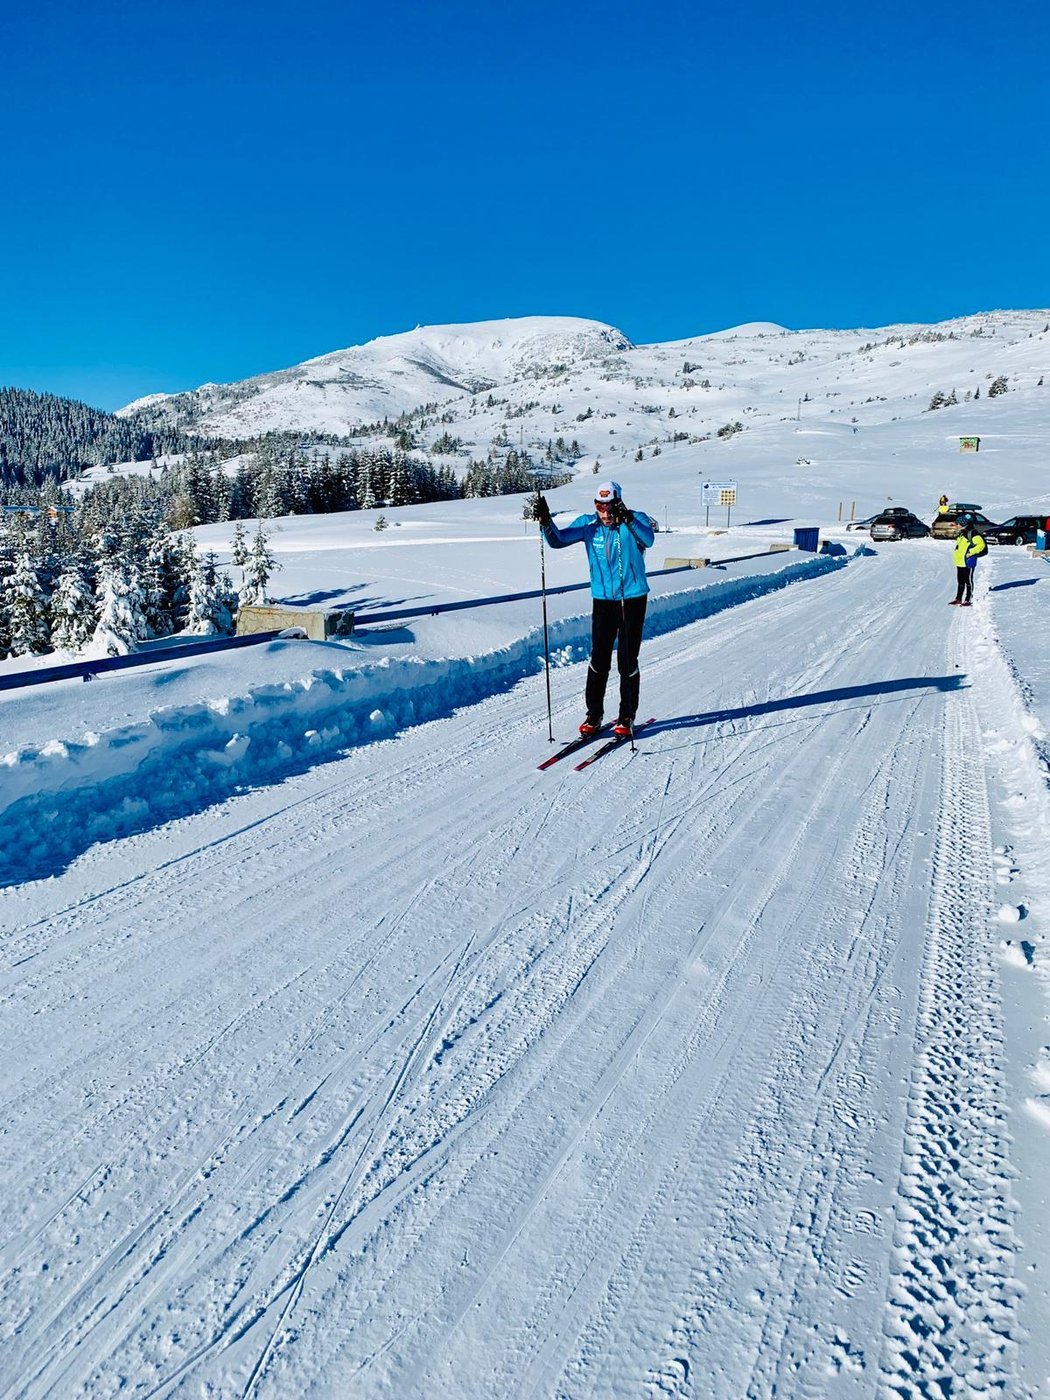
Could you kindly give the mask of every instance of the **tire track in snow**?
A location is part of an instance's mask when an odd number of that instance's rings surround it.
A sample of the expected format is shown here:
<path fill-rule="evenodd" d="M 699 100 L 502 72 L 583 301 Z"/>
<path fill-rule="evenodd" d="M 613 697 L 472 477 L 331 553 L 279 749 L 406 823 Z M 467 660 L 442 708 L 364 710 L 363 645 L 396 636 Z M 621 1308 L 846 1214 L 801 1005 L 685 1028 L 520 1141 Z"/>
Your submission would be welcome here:
<path fill-rule="evenodd" d="M 899 1182 L 896 1229 L 897 1263 L 889 1282 L 881 1380 L 885 1393 L 905 1397 L 962 1392 L 968 1395 L 1019 1395 L 1016 1370 L 1014 1236 L 1007 1129 L 1004 1118 L 1003 1039 L 998 970 L 990 927 L 990 824 L 975 703 L 963 696 L 947 711 L 941 801 L 933 868 L 933 880 L 904 1151 Z M 953 653 L 970 669 L 971 633 L 955 627 L 952 633 Z"/>

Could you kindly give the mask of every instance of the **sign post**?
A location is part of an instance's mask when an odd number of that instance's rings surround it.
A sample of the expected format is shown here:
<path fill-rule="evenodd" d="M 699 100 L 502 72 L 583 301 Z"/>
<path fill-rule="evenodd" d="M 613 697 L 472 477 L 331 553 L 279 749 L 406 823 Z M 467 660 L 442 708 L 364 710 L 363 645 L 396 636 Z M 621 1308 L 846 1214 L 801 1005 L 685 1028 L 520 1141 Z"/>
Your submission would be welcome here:
<path fill-rule="evenodd" d="M 727 506 L 727 528 L 730 523 L 732 506 L 736 504 L 737 486 L 736 482 L 704 482 L 702 488 L 705 510 L 705 526 L 709 521 L 709 509 L 711 501 L 715 499 L 717 504 Z"/>

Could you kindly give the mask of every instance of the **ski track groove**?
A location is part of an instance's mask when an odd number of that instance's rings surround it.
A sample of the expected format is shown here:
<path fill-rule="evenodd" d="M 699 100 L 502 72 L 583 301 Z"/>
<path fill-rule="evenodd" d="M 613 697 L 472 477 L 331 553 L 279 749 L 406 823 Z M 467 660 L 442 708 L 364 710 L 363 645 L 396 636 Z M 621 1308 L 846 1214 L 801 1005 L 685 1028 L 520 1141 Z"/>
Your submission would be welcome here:
<path fill-rule="evenodd" d="M 650 853 L 645 865 L 644 869 L 639 877 L 640 879 L 646 873 L 652 861 L 652 854 Z M 551 809 L 551 805 L 548 804 L 546 813 L 543 820 L 545 820 Z"/>
<path fill-rule="evenodd" d="M 984 1348 L 975 1394 L 1011 1393 L 1008 1172 L 1004 1126 L 987 1154 L 963 1142 L 963 1168 L 929 1151 L 930 1135 L 960 1110 L 960 1068 L 982 1074 L 976 1122 L 994 1124 L 996 1102 L 994 967 L 967 982 L 947 905 L 957 859 L 972 860 L 964 897 L 989 895 L 976 862 L 987 851 L 987 812 L 960 847 L 943 813 L 937 832 L 933 907 L 939 936 L 925 968 L 900 1186 L 897 1257 L 888 1276 L 874 1226 L 856 1226 L 857 1253 L 845 1258 L 846 1233 L 872 1213 L 860 1187 L 848 1192 L 880 1131 L 864 1110 L 867 1078 L 902 1010 L 900 930 L 889 913 L 916 847 L 907 796 L 916 793 L 944 711 L 958 728 L 951 764 L 963 754 L 971 700 L 875 695 L 766 715 L 729 715 L 641 742 L 637 755 L 596 765 L 586 779 L 556 769 L 525 783 L 510 805 L 481 749 L 505 744 L 515 693 L 472 707 L 483 737 L 443 721 L 420 727 L 445 745 L 421 756 L 422 734 L 392 783 L 389 769 L 370 777 L 366 749 L 294 781 L 308 793 L 129 880 L 64 904 L 54 943 L 21 929 L 20 956 L 0 988 L 27 999 L 52 976 L 74 988 L 93 978 L 95 961 L 132 979 L 146 946 L 167 963 L 182 929 L 166 930 L 138 910 L 144 884 L 154 909 L 186 904 L 181 884 L 190 865 L 195 882 L 231 893 L 230 943 L 266 953 L 256 989 L 222 1017 L 215 997 L 201 1000 L 148 1077 L 101 1105 L 77 1138 L 80 1161 L 116 1127 L 110 1160 L 64 1185 L 62 1203 L 21 1226 L 18 1257 L 32 1263 L 50 1237 L 85 1228 L 104 1209 L 113 1171 L 139 1137 L 163 1142 L 168 1114 L 148 1106 L 215 1079 L 211 1119 L 177 1131 L 168 1191 L 115 1202 L 140 1213 L 117 1243 L 81 1272 L 74 1264 L 18 1339 L 27 1362 L 9 1394 L 32 1400 L 70 1392 L 75 1379 L 101 1398 L 123 1370 L 137 1375 L 140 1393 L 304 1394 L 332 1377 L 366 1379 L 376 1393 L 490 1395 L 694 1395 L 705 1364 L 734 1363 L 747 1394 L 940 1394 L 936 1334 L 925 1323 L 953 1319 L 960 1278 L 973 1292 L 965 1333 Z M 776 698 L 817 691 L 862 675 L 851 658 L 885 650 L 913 628 L 908 610 L 918 611 L 887 568 L 854 585 L 852 569 L 778 594 Z M 643 689 L 688 668 L 705 677 L 711 713 L 768 702 L 770 674 L 759 669 L 770 614 L 760 599 L 650 644 Z M 528 1183 L 507 1180 L 500 1213 L 472 1240 L 470 1261 L 441 1260 L 428 1298 L 398 1303 L 398 1275 L 440 1221 L 469 1214 L 472 1189 L 498 1158 L 528 1149 L 541 1165 Z M 378 892 L 412 855 L 369 850 L 369 829 L 421 808 L 444 869 L 391 908 Z M 830 1323 L 835 1296 L 869 1295 L 888 1314 L 881 1362 Z M 479 774 L 474 817 L 485 838 L 456 851 L 441 776 L 451 767 Z M 290 1022 L 285 1054 L 268 1053 L 241 1094 L 215 1051 L 233 1042 L 251 1044 L 268 1025 Z M 984 1046 L 932 1023 L 956 979 L 982 996 Z M 835 588 L 855 599 L 854 628 L 845 657 L 834 639 L 813 632 L 814 605 Z M 764 1304 L 715 1315 L 725 1354 L 700 1356 L 711 1308 L 745 1277 L 762 1277 Z M 499 1310 L 502 1274 L 519 1272 L 545 1247 L 541 1272 L 519 1318 Z M 571 1065 L 593 1065 L 569 1119 L 547 1123 L 541 1109 Z M 714 671 L 725 648 L 756 648 L 752 682 L 728 700 Z M 260 912 L 274 900 L 314 930 L 288 976 L 275 975 L 293 928 Z M 171 826 L 180 843 L 230 822 L 242 800 Z M 859 870 L 838 910 L 811 934 L 802 924 L 846 871 Z M 645 1373 L 615 1371 L 616 1340 L 625 1324 L 648 1357 Z M 740 1202 L 761 1193 L 776 1238 L 749 1234 Z M 698 916 L 721 891 L 722 868 L 751 875 L 713 919 Z M 964 1223 L 980 1215 L 990 1286 L 968 1256 Z M 716 1263 L 703 1267 L 677 1242 L 677 1215 Z M 852 745 L 881 757 L 851 792 Z M 58 1072 L 32 1080 L 32 1091 L 59 1105 Z M 772 868 L 765 868 L 762 844 L 791 822 Z M 402 949 L 397 997 L 376 982 Z M 673 1158 L 646 1160 L 645 1143 L 674 1140 Z M 145 852 L 161 848 L 151 832 L 113 847 Z M 62 1074 L 82 1081 L 91 1055 L 61 1063 Z M 324 880 L 338 851 L 344 873 L 338 896 Z M 600 1007 L 635 1008 L 606 1029 Z M 338 915 L 340 895 L 358 903 L 353 922 Z M 328 1311 L 355 1302 L 333 1335 Z M 179 1039 L 199 1040 L 193 1057 L 177 1054 Z M 928 1238 L 946 1243 L 931 1271 Z M 54 1193 L 62 1181 L 58 1155 L 49 1160 Z"/>
<path fill-rule="evenodd" d="M 706 1141 L 715 1114 L 726 1114 L 725 1093 L 731 1089 L 729 1053 L 732 1049 L 732 1065 L 737 1065 L 740 1057 L 754 1061 L 754 1078 L 760 1082 L 769 1074 L 744 1037 L 769 1016 L 779 1023 L 783 1009 L 770 1001 L 775 994 L 777 973 L 790 952 L 785 945 L 772 965 L 763 970 L 762 986 L 754 992 L 746 1021 L 724 1030 L 726 1041 L 722 1050 L 727 1066 L 705 1103 L 690 1106 L 687 1149 L 680 1155 L 690 1162 L 690 1175 L 700 1181 L 720 1182 L 726 1175 L 725 1165 L 718 1162 L 721 1137 L 714 1151 Z M 620 1316 L 631 1313 L 632 1305 L 643 1284 L 645 1269 L 659 1250 L 667 1246 L 658 1239 L 668 1228 L 666 1218 L 676 1197 L 682 1194 L 677 1172 L 672 1170 L 663 1177 L 631 1242 L 631 1250 L 616 1274 L 627 1281 L 600 1331 L 595 1327 L 580 1353 L 577 1372 L 588 1365 L 601 1366 Z M 694 1317 L 686 1317 L 672 1333 L 669 1357 L 655 1360 L 643 1387 L 653 1394 L 664 1393 L 660 1378 L 670 1376 L 688 1377 L 691 1368 L 682 1361 L 690 1352 L 689 1328 L 703 1328 L 703 1308 L 698 1308 Z M 791 870 L 809 821 L 801 819 L 795 845 L 762 894 L 762 903 L 752 912 L 743 940 L 733 951 L 730 968 L 747 955 L 749 944 L 758 936 L 764 912 L 776 898 L 781 884 Z M 754 1153 L 739 1157 L 735 1175 L 723 1192 L 732 1203 L 750 1199 L 754 1193 Z M 804 907 L 825 873 L 814 870 L 798 894 L 792 896 L 792 903 Z M 827 786 L 817 793 L 810 810 L 810 817 L 827 806 Z M 598 1385 L 616 1383 L 606 1370 Z M 726 1234 L 728 1240 L 740 1239 L 739 1226 Z M 716 1002 L 720 1014 L 714 1021 L 724 1027 L 724 1009 Z M 771 1114 L 774 1121 L 781 1107 L 775 1104 Z M 575 1386 L 562 1384 L 571 1394 Z M 755 1035 L 756 1041 L 764 1041 L 765 1036 Z"/>
<path fill-rule="evenodd" d="M 549 815 L 551 808 L 551 804 L 549 804 L 547 810 L 547 815 Z M 650 859 L 651 861 L 651 857 L 650 855 Z"/>
<path fill-rule="evenodd" d="M 755 731 L 746 731 L 746 741 L 742 748 L 744 750 L 757 739 L 757 735 Z M 704 805 L 705 794 L 698 801 L 689 804 L 690 808 Z M 493 1382 L 498 1386 L 509 1380 L 509 1377 L 500 1377 Z M 751 795 L 744 793 L 739 795 L 733 800 L 742 802 Z M 673 869 L 665 878 L 673 881 L 675 878 L 675 873 Z M 530 1319 L 530 1325 L 536 1331 L 536 1319 Z M 680 821 L 681 817 L 670 819 L 674 822 Z M 658 822 L 655 830 L 659 830 L 662 823 Z M 683 869 L 687 867 L 687 863 L 683 863 Z M 577 1246 L 576 1242 L 574 1242 L 574 1251 Z M 861 722 L 863 728 L 865 721 Z M 598 1194 L 601 1194 L 600 1189 Z"/>
<path fill-rule="evenodd" d="M 139 1230 L 126 1237 L 123 1245 L 106 1258 L 92 1276 L 85 1283 L 80 1293 L 86 1293 L 90 1285 L 102 1283 L 103 1277 L 108 1275 L 108 1266 L 115 1255 L 118 1261 L 125 1259 L 145 1237 L 147 1231 L 164 1219 L 171 1219 L 175 1214 L 178 1203 L 185 1191 L 196 1182 L 203 1172 L 207 1163 L 201 1163 L 184 1182 L 175 1197 L 167 1201 L 159 1215 L 155 1215 Z M 445 988 L 426 1016 L 423 1029 L 420 1035 L 421 1040 L 441 1005 L 441 997 L 446 994 L 455 977 L 459 964 L 457 963 L 450 974 Z M 481 859 L 481 851 L 477 848 L 470 848 L 465 856 L 459 862 L 459 870 L 468 869 L 476 865 Z M 380 1120 L 396 1098 L 401 1085 L 398 1080 L 380 1110 L 374 1116 Z M 161 1243 L 160 1250 L 163 1254 L 172 1241 L 177 1238 L 183 1223 L 179 1218 L 171 1227 L 168 1240 Z M 502 831 L 498 835 L 505 837 L 515 830 L 516 815 L 506 821 Z M 351 1125 L 345 1125 L 335 1142 L 342 1147 Z M 41 1322 L 41 1334 L 48 1326 L 54 1326 L 57 1319 L 47 1319 Z M 211 1153 L 212 1157 L 218 1157 L 229 1144 L 229 1137 L 216 1152 Z M 322 1161 L 333 1158 L 335 1154 L 331 1147 L 322 1156 Z M 83 1335 L 78 1335 L 72 1344 L 79 1347 L 83 1342 Z M 461 951 L 459 962 L 461 963 L 469 951 L 469 946 Z M 281 1287 L 278 1296 L 282 1295 L 288 1290 L 286 1285 Z M 368 1145 L 368 1141 L 362 1146 L 361 1153 L 366 1152 Z M 121 1296 L 121 1302 L 130 1290 L 126 1288 Z M 410 1051 L 407 1069 L 411 1064 L 413 1053 Z M 307 1175 L 312 1176 L 316 1170 L 316 1165 Z M 131 1288 L 140 1280 L 132 1279 Z M 252 1008 L 253 1014 L 259 1010 L 257 1005 Z M 292 1188 L 297 1193 L 301 1183 Z M 336 1205 L 341 1199 L 344 1191 L 337 1198 Z M 32 1380 L 43 1379 L 43 1377 L 33 1376 Z M 222 1340 L 221 1336 L 215 1339 L 216 1344 Z M 69 1333 L 65 1340 L 69 1341 Z M 416 1040 L 417 1048 L 420 1041 Z M 407 1011 L 407 1005 L 402 1011 Z M 307 1259 L 309 1264 L 313 1259 Z"/>

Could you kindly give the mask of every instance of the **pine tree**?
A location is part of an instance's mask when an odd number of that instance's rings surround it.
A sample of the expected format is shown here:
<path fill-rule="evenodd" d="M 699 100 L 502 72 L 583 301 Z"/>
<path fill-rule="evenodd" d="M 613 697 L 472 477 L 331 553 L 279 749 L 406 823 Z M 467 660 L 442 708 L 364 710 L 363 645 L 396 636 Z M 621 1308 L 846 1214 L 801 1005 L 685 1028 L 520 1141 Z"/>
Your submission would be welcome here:
<path fill-rule="evenodd" d="M 252 514 L 258 519 L 274 519 L 286 513 L 284 498 L 276 467 L 268 464 L 256 479 Z"/>
<path fill-rule="evenodd" d="M 217 570 L 215 553 L 210 552 L 197 559 L 190 583 L 189 609 L 185 630 L 194 635 L 231 635 L 234 630 L 233 613 L 236 606 L 236 599 L 229 576 Z"/>
<path fill-rule="evenodd" d="M 12 561 L 3 548 L 2 536 L 0 538 L 0 659 L 6 658 L 10 653 L 10 612 L 7 601 L 7 589 L 6 585 L 12 569 Z"/>
<path fill-rule="evenodd" d="M 228 521 L 231 517 L 231 509 L 232 487 L 223 467 L 218 463 L 214 469 L 211 482 L 212 517 L 215 521 L 222 522 Z"/>
<path fill-rule="evenodd" d="M 239 595 L 240 606 L 260 605 L 267 601 L 266 586 L 270 578 L 278 566 L 275 557 L 269 548 L 269 541 L 260 524 L 253 541 L 251 549 L 246 555 L 242 586 Z"/>
<path fill-rule="evenodd" d="M 44 654 L 50 647 L 50 627 L 48 617 L 48 599 L 38 577 L 36 567 L 27 551 L 20 551 L 15 557 L 14 568 L 6 584 L 7 621 L 10 653 L 15 656 Z"/>
<path fill-rule="evenodd" d="M 88 649 L 91 654 L 99 656 L 117 656 L 136 652 L 144 627 L 141 609 L 141 599 L 136 578 L 115 558 L 100 567 L 97 587 L 98 605 L 98 619 Z"/>
<path fill-rule="evenodd" d="M 242 524 L 239 519 L 236 524 L 231 546 L 231 564 L 241 570 L 242 589 L 244 584 L 245 574 L 245 568 L 249 555 L 246 537 Z M 262 529 L 261 523 L 259 529 L 260 533 Z"/>
<path fill-rule="evenodd" d="M 143 601 L 143 610 L 148 629 L 148 636 L 158 638 L 170 636 L 177 628 L 176 606 L 175 601 L 180 582 L 178 539 L 162 525 L 156 525 L 149 535 L 140 579 Z"/>
<path fill-rule="evenodd" d="M 360 509 L 365 510 L 374 509 L 378 502 L 374 486 L 374 476 L 372 463 L 367 457 L 359 466 L 357 476 L 357 491 Z"/>
<path fill-rule="evenodd" d="M 86 648 L 94 633 L 97 621 L 95 598 L 82 566 L 74 561 L 60 574 L 52 600 L 51 619 L 51 643 L 54 649 L 76 655 Z"/>

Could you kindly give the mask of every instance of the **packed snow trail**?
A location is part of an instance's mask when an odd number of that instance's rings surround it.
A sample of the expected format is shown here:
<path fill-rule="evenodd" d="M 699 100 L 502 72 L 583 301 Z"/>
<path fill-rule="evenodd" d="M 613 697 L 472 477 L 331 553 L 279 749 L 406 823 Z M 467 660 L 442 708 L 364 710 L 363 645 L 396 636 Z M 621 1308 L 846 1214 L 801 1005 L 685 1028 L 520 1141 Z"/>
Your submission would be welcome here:
<path fill-rule="evenodd" d="M 546 750 L 540 681 L 223 806 L 89 853 L 54 880 L 4 892 L 3 1052 L 4 1138 L 0 1368 L 4 1396 L 107 1395 L 674 1396 L 1029 1394 L 1015 1341 L 1014 1218 L 1002 1101 L 1002 1029 L 991 917 L 992 865 L 969 652 L 973 615 L 946 608 L 946 552 L 908 544 L 644 644 L 642 705 L 661 717 L 637 742 L 585 772 L 535 769 Z M 558 674 L 558 731 L 568 737 L 579 716 L 582 667 Z"/>

